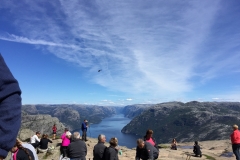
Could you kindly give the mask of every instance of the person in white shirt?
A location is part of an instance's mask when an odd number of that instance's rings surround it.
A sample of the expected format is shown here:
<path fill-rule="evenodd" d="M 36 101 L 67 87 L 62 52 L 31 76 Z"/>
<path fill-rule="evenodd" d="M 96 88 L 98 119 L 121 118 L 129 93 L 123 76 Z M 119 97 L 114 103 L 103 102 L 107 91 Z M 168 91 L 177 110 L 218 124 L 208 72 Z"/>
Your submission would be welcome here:
<path fill-rule="evenodd" d="M 35 135 L 31 137 L 31 145 L 35 148 L 37 148 L 40 142 L 40 139 L 38 137 L 41 135 L 39 131 L 37 131 Z"/>

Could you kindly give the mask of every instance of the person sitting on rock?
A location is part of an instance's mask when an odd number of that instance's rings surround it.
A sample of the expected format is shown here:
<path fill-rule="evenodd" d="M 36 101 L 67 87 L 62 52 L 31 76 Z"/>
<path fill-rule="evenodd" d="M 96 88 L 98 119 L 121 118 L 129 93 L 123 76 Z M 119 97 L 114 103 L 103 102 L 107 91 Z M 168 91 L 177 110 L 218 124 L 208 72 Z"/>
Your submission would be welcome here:
<path fill-rule="evenodd" d="M 47 134 L 43 134 L 39 144 L 39 148 L 38 146 L 37 151 L 41 153 L 46 152 L 47 152 L 48 148 L 48 142 L 52 143 L 52 141 L 48 139 L 48 135 Z"/>
<path fill-rule="evenodd" d="M 157 159 L 159 155 L 159 151 L 150 143 L 146 141 L 141 140 L 143 139 L 138 139 L 137 142 L 136 156 L 135 159 L 138 160 L 142 159 L 143 160 L 153 160 Z"/>
<path fill-rule="evenodd" d="M 55 123 L 52 128 L 53 134 L 53 140 L 55 140 L 56 136 L 57 128 Z"/>
<path fill-rule="evenodd" d="M 38 156 L 37 156 L 35 148 L 31 145 L 32 144 L 22 142 L 21 140 L 17 138 L 16 141 L 18 143 L 21 145 L 22 145 L 22 147 L 29 149 L 33 154 L 35 160 L 38 160 Z M 13 157 L 13 152 L 12 155 Z"/>
<path fill-rule="evenodd" d="M 87 147 L 85 142 L 80 139 L 80 134 L 79 132 L 75 132 L 73 133 L 74 139 L 74 141 L 70 143 L 68 147 L 67 148 L 67 154 L 70 159 L 77 160 L 86 160 L 87 151 Z"/>
<path fill-rule="evenodd" d="M 23 147 L 20 142 L 16 140 L 16 142 L 14 146 L 12 147 L 11 151 L 13 154 L 12 159 L 15 160 L 35 160 L 34 156 L 31 150 L 28 149 Z"/>
<path fill-rule="evenodd" d="M 198 145 L 198 141 L 195 141 L 195 142 L 194 146 L 193 151 L 195 155 L 195 157 L 199 157 L 198 156 L 202 157 L 202 153 L 200 149 L 200 146 Z"/>
<path fill-rule="evenodd" d="M 177 142 L 175 138 L 173 138 L 171 145 L 171 149 L 173 150 L 177 150 Z"/>
<path fill-rule="evenodd" d="M 67 128 L 65 128 L 65 132 L 63 133 L 61 137 L 62 141 L 62 142 L 60 150 L 62 155 L 64 156 L 62 157 L 67 157 L 67 147 L 69 146 L 71 137 L 71 133 L 69 132 Z"/>
<path fill-rule="evenodd" d="M 119 149 L 118 151 L 117 145 L 118 147 L 118 139 L 116 137 L 112 137 L 114 138 L 111 138 L 109 142 L 110 144 L 110 146 L 105 149 L 104 158 L 104 160 L 119 160 L 118 155 Z"/>
<path fill-rule="evenodd" d="M 157 147 L 157 143 L 155 139 L 154 137 L 153 139 L 153 130 L 148 129 L 146 132 L 146 135 L 145 135 L 143 140 L 150 143 L 151 144 L 158 150 L 159 150 L 158 145 Z"/>
<path fill-rule="evenodd" d="M 36 148 L 39 146 L 40 140 L 39 138 L 40 136 L 41 135 L 39 131 L 37 131 L 35 135 L 30 138 L 31 139 L 31 143 L 35 149 Z"/>
<path fill-rule="evenodd" d="M 101 134 L 98 136 L 98 143 L 94 146 L 93 151 L 93 156 L 94 156 L 93 160 L 104 160 L 104 152 L 107 147 L 103 144 L 106 142 L 106 138 L 105 135 Z"/>

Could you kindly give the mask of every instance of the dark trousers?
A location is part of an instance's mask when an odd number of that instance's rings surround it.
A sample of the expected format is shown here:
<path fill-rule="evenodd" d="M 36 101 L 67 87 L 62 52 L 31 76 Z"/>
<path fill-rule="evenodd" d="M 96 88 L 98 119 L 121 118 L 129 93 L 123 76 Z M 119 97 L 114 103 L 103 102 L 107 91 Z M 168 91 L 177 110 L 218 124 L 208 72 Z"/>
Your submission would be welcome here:
<path fill-rule="evenodd" d="M 86 134 L 87 130 L 83 130 L 82 133 L 83 131 L 82 135 L 82 139 L 83 141 L 87 141 L 87 132 Z"/>
<path fill-rule="evenodd" d="M 236 156 L 236 160 L 240 160 L 240 154 L 239 150 L 240 148 L 240 144 L 232 144 L 232 148 L 233 152 L 235 155 Z"/>
<path fill-rule="evenodd" d="M 35 148 L 37 148 L 39 146 L 39 142 L 36 141 L 35 143 L 31 143 L 31 145 Z"/>
<path fill-rule="evenodd" d="M 67 148 L 69 147 L 65 146 L 61 146 L 60 149 L 60 151 L 63 156 L 63 157 L 67 157 Z"/>

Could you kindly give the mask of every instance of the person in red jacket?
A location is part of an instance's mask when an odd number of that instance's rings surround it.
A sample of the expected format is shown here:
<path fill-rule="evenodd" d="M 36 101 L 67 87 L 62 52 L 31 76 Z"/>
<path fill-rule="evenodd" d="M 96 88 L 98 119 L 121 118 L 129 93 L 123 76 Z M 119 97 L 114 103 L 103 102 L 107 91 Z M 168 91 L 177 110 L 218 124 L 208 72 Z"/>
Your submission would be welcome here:
<path fill-rule="evenodd" d="M 235 153 L 236 159 L 236 160 L 240 160 L 240 151 L 239 153 L 240 145 L 240 130 L 239 132 L 238 127 L 237 125 L 233 125 L 233 133 L 231 135 L 232 148 L 234 155 Z"/>
<path fill-rule="evenodd" d="M 53 134 L 53 140 L 55 140 L 56 136 L 57 128 L 55 123 L 52 128 Z"/>

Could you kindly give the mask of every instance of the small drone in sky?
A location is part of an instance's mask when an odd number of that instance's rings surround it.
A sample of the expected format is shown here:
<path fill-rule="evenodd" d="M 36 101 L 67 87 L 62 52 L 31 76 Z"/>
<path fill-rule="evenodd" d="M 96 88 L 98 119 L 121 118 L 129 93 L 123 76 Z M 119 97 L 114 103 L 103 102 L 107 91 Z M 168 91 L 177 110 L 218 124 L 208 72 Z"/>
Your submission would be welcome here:
<path fill-rule="evenodd" d="M 101 70 L 101 69 L 97 71 L 99 72 L 103 71 Z"/>

